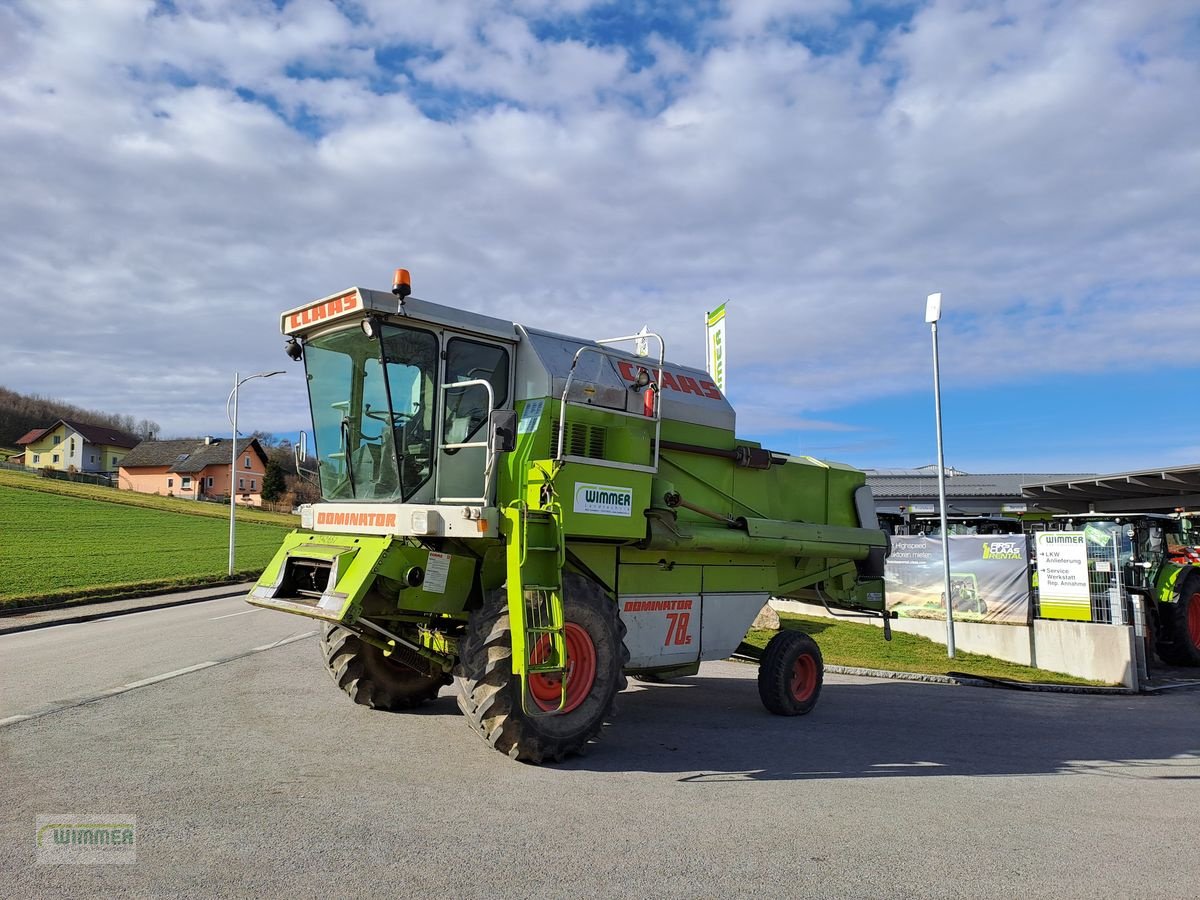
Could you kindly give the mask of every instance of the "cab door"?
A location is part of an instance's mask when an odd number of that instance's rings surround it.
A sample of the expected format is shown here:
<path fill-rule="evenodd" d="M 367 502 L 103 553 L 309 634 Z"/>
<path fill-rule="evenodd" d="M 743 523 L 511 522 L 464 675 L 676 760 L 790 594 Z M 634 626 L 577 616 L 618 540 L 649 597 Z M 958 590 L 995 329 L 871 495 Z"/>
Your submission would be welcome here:
<path fill-rule="evenodd" d="M 436 472 L 438 502 L 489 505 L 494 494 L 496 478 L 493 472 L 486 501 L 484 497 L 485 485 L 487 422 L 491 409 L 512 408 L 512 345 L 474 336 L 447 333 L 443 353 L 444 362 L 439 413 L 440 436 Z"/>

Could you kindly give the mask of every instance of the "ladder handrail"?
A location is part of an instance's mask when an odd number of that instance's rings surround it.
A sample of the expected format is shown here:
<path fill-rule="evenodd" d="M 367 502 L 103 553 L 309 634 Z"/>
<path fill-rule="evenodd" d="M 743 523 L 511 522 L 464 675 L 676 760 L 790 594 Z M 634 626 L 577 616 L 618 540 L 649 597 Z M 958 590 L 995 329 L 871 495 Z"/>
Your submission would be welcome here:
<path fill-rule="evenodd" d="M 441 442 L 438 446 L 439 452 L 450 449 L 475 448 L 483 448 L 488 449 L 485 460 L 482 496 L 468 498 L 442 497 L 440 488 L 441 460 L 435 460 L 435 502 L 459 502 L 488 504 L 491 482 L 494 471 L 497 454 L 490 449 L 490 440 L 462 442 Z M 485 387 L 488 397 L 488 406 L 485 423 L 489 420 L 495 408 L 494 389 L 490 382 L 484 379 L 472 379 L 446 384 L 441 387 L 442 392 L 456 388 L 462 388 L 479 385 Z M 439 427 L 443 430 L 444 437 L 444 421 Z"/>
<path fill-rule="evenodd" d="M 567 420 L 566 413 L 570 388 L 581 356 L 587 352 L 593 352 L 612 359 L 628 361 L 628 354 L 610 350 L 604 345 L 623 342 L 655 338 L 659 344 L 658 365 L 653 369 L 654 379 L 653 384 L 657 394 L 655 398 L 653 419 L 655 426 L 653 461 L 649 471 L 657 472 L 661 429 L 661 384 L 665 360 L 665 343 L 661 335 L 653 332 L 597 340 L 594 344 L 588 344 L 580 347 L 574 355 L 561 398 L 555 461 L 564 461 L 564 449 Z M 647 385 L 644 390 L 652 390 L 651 386 Z"/>

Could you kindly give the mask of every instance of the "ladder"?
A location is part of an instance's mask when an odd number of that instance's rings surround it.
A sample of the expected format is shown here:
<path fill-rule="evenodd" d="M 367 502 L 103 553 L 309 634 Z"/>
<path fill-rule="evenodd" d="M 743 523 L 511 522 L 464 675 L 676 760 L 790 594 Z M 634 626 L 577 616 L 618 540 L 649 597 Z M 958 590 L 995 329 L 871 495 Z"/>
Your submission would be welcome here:
<path fill-rule="evenodd" d="M 557 502 L 552 500 L 535 508 L 523 500 L 518 500 L 503 508 L 502 528 L 506 537 L 507 596 L 512 638 L 512 661 L 514 673 L 521 677 L 522 709 L 530 717 L 550 716 L 562 712 L 566 699 L 567 666 L 562 595 L 562 573 L 565 560 L 565 544 L 562 525 L 562 510 Z"/>

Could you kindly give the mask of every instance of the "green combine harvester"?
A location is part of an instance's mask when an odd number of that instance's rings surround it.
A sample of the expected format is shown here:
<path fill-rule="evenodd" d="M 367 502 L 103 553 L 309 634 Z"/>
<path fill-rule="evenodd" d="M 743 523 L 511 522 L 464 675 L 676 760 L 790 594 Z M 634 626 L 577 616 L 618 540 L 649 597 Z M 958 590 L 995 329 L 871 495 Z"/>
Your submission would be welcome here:
<path fill-rule="evenodd" d="M 730 657 L 768 598 L 795 596 L 885 619 L 883 568 L 888 545 L 863 474 L 846 466 L 777 454 L 734 436 L 735 412 L 706 372 L 666 362 L 662 339 L 652 334 L 592 342 L 414 299 L 406 270 L 398 270 L 391 293 L 355 288 L 287 312 L 281 319 L 290 357 L 305 364 L 322 502 L 301 507 L 302 527 L 289 535 L 248 598 L 251 604 L 321 620 L 324 662 L 339 687 L 359 704 L 393 711 L 418 706 L 456 679 L 459 705 L 471 726 L 497 750 L 525 761 L 560 760 L 596 737 L 628 675 L 654 681 L 696 673 L 701 661 Z M 762 653 L 757 686 L 766 709 L 781 715 L 807 714 L 818 700 L 824 668 L 817 645 L 801 632 L 781 631 Z"/>

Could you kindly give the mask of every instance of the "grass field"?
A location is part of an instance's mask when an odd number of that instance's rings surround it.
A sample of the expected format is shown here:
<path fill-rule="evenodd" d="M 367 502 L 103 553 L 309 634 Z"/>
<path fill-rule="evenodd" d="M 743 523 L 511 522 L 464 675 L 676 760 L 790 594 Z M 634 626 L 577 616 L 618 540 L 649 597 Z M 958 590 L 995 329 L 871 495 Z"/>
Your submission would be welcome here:
<path fill-rule="evenodd" d="M 884 640 L 881 628 L 871 625 L 840 622 L 823 618 L 780 613 L 782 627 L 807 632 L 817 641 L 826 664 L 928 674 L 946 674 L 950 672 L 1027 682 L 1082 685 L 1100 684 L 1071 676 L 1024 666 L 981 655 L 958 652 L 953 660 L 947 658 L 945 646 L 916 635 L 894 632 L 891 643 Z M 747 643 L 762 648 L 773 635 L 772 631 L 754 630 L 747 636 Z"/>
<path fill-rule="evenodd" d="M 0 605 L 13 606 L 86 595 L 112 596 L 136 588 L 166 587 L 216 581 L 226 577 L 228 562 L 228 511 L 218 505 L 132 494 L 151 503 L 128 503 L 129 492 L 61 482 L 5 472 L 0 474 Z M 238 512 L 236 571 L 243 576 L 256 576 L 270 559 L 289 529 L 297 523 L 295 517 Z M 218 515 L 197 514 L 189 507 L 211 507 Z M 55 490 L 43 490 L 41 483 L 29 488 L 28 481 L 47 482 Z M 175 509 L 176 504 L 188 505 L 188 510 Z M 94 490 L 103 500 L 89 496 Z"/>
<path fill-rule="evenodd" d="M 227 504 L 215 503 L 118 490 L 110 487 L 62 481 L 42 477 L 35 472 L 21 472 L 0 468 L 0 487 L 10 487 L 62 496 L 102 501 L 107 503 L 173 512 L 184 515 L 228 520 L 229 509 Z M 239 522 L 280 525 L 290 528 L 298 526 L 300 517 L 288 514 L 267 512 L 239 506 L 237 516 Z"/>

